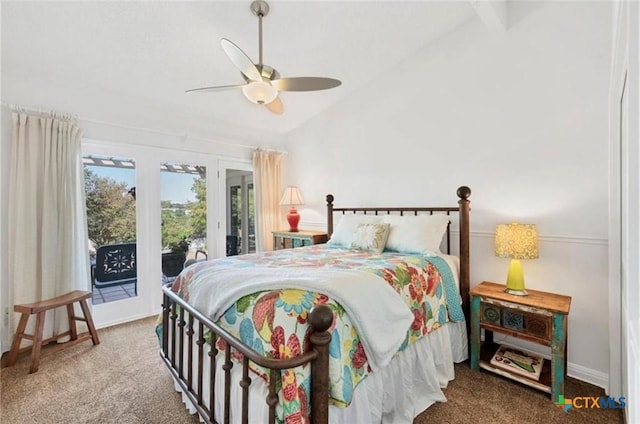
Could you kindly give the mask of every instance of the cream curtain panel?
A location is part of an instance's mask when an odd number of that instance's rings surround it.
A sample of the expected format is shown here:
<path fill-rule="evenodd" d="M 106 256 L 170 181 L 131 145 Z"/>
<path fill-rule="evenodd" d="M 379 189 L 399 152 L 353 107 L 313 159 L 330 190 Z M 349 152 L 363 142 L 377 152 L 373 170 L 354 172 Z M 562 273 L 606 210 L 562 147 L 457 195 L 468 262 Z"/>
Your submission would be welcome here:
<path fill-rule="evenodd" d="M 256 150 L 253 154 L 254 184 L 254 190 L 256 210 L 256 246 L 258 252 L 265 251 L 269 251 L 274 249 L 272 231 L 278 230 L 281 223 L 282 216 L 279 201 L 282 193 L 281 174 L 281 167 L 283 154 L 279 152 Z"/>
<path fill-rule="evenodd" d="M 8 247 L 9 298 L 11 310 L 13 304 L 30 303 L 61 295 L 76 289 L 90 290 L 90 274 L 82 160 L 81 155 L 81 130 L 75 123 L 54 114 L 37 114 L 21 112 L 12 112 L 12 156 L 9 185 L 8 236 Z M 68 331 L 66 310 L 60 309 L 48 312 L 45 321 L 44 338 Z M 12 336 L 15 332 L 17 316 L 13 311 L 10 315 Z"/>

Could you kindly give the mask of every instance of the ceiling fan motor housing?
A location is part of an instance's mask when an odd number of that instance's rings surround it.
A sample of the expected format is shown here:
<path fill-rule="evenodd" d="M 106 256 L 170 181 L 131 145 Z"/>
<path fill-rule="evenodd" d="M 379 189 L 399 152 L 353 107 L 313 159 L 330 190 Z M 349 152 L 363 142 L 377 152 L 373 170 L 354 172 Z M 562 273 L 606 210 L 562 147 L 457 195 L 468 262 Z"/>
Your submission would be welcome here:
<path fill-rule="evenodd" d="M 273 68 L 267 65 L 261 65 L 255 64 L 256 67 L 260 73 L 260 74 L 264 80 L 272 81 L 280 78 L 279 72 Z M 245 74 L 241 73 L 242 76 L 248 84 L 250 80 Z"/>

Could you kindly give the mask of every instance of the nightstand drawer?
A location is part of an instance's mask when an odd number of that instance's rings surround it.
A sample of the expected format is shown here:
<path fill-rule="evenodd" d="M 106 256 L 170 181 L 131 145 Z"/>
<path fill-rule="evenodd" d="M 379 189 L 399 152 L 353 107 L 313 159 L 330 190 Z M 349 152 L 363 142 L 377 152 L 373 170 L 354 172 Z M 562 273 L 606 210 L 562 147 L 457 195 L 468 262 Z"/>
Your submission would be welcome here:
<path fill-rule="evenodd" d="M 274 249 L 276 250 L 286 248 L 292 248 L 308 246 L 327 242 L 328 237 L 326 232 L 314 231 L 300 231 L 296 232 L 284 231 L 273 231 L 274 243 Z"/>
<path fill-rule="evenodd" d="M 538 311 L 534 312 L 512 307 L 493 301 L 483 301 L 481 304 L 481 312 L 480 317 L 481 325 L 487 324 L 493 327 L 497 327 L 513 331 L 525 336 L 530 336 L 546 344 L 551 344 L 552 315 L 543 311 Z"/>

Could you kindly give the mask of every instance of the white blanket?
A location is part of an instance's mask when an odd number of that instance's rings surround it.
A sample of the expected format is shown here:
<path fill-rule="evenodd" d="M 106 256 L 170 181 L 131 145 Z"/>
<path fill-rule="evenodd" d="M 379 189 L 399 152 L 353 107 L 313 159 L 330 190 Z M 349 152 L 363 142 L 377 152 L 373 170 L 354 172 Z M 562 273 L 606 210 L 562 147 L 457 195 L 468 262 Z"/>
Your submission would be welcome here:
<path fill-rule="evenodd" d="M 241 269 L 222 267 L 208 267 L 197 273 L 189 287 L 189 301 L 194 307 L 214 321 L 220 318 L 229 307 L 241 297 L 259 291 L 289 288 L 307 290 L 324 294 L 334 299 L 344 308 L 359 334 L 371 369 L 375 370 L 387 366 L 405 339 L 407 331 L 414 319 L 412 312 L 403 300 L 385 280 L 369 272 L 346 270 L 254 267 Z"/>

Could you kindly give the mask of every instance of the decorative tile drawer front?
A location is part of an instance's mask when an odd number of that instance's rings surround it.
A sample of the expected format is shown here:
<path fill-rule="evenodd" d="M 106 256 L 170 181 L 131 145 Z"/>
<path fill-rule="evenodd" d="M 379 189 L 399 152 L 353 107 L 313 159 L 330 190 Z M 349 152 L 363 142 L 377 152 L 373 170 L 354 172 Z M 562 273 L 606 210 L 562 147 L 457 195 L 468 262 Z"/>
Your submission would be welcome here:
<path fill-rule="evenodd" d="M 504 328 L 506 328 L 518 331 L 524 331 L 524 321 L 523 314 L 518 311 L 512 311 L 505 308 L 502 312 L 502 324 Z"/>
<path fill-rule="evenodd" d="M 551 317 L 542 316 L 533 314 L 525 314 L 525 327 L 527 332 L 533 335 L 551 341 L 551 329 L 552 331 Z"/>
<path fill-rule="evenodd" d="M 481 302 L 481 310 L 480 319 L 481 323 L 503 328 L 515 331 L 551 342 L 551 317 L 543 314 L 535 313 L 518 309 L 514 309 L 492 302 L 491 303 Z"/>
<path fill-rule="evenodd" d="M 481 321 L 484 322 L 499 326 L 501 321 L 501 312 L 500 308 L 490 304 L 485 303 L 481 303 L 482 312 L 481 313 Z"/>

